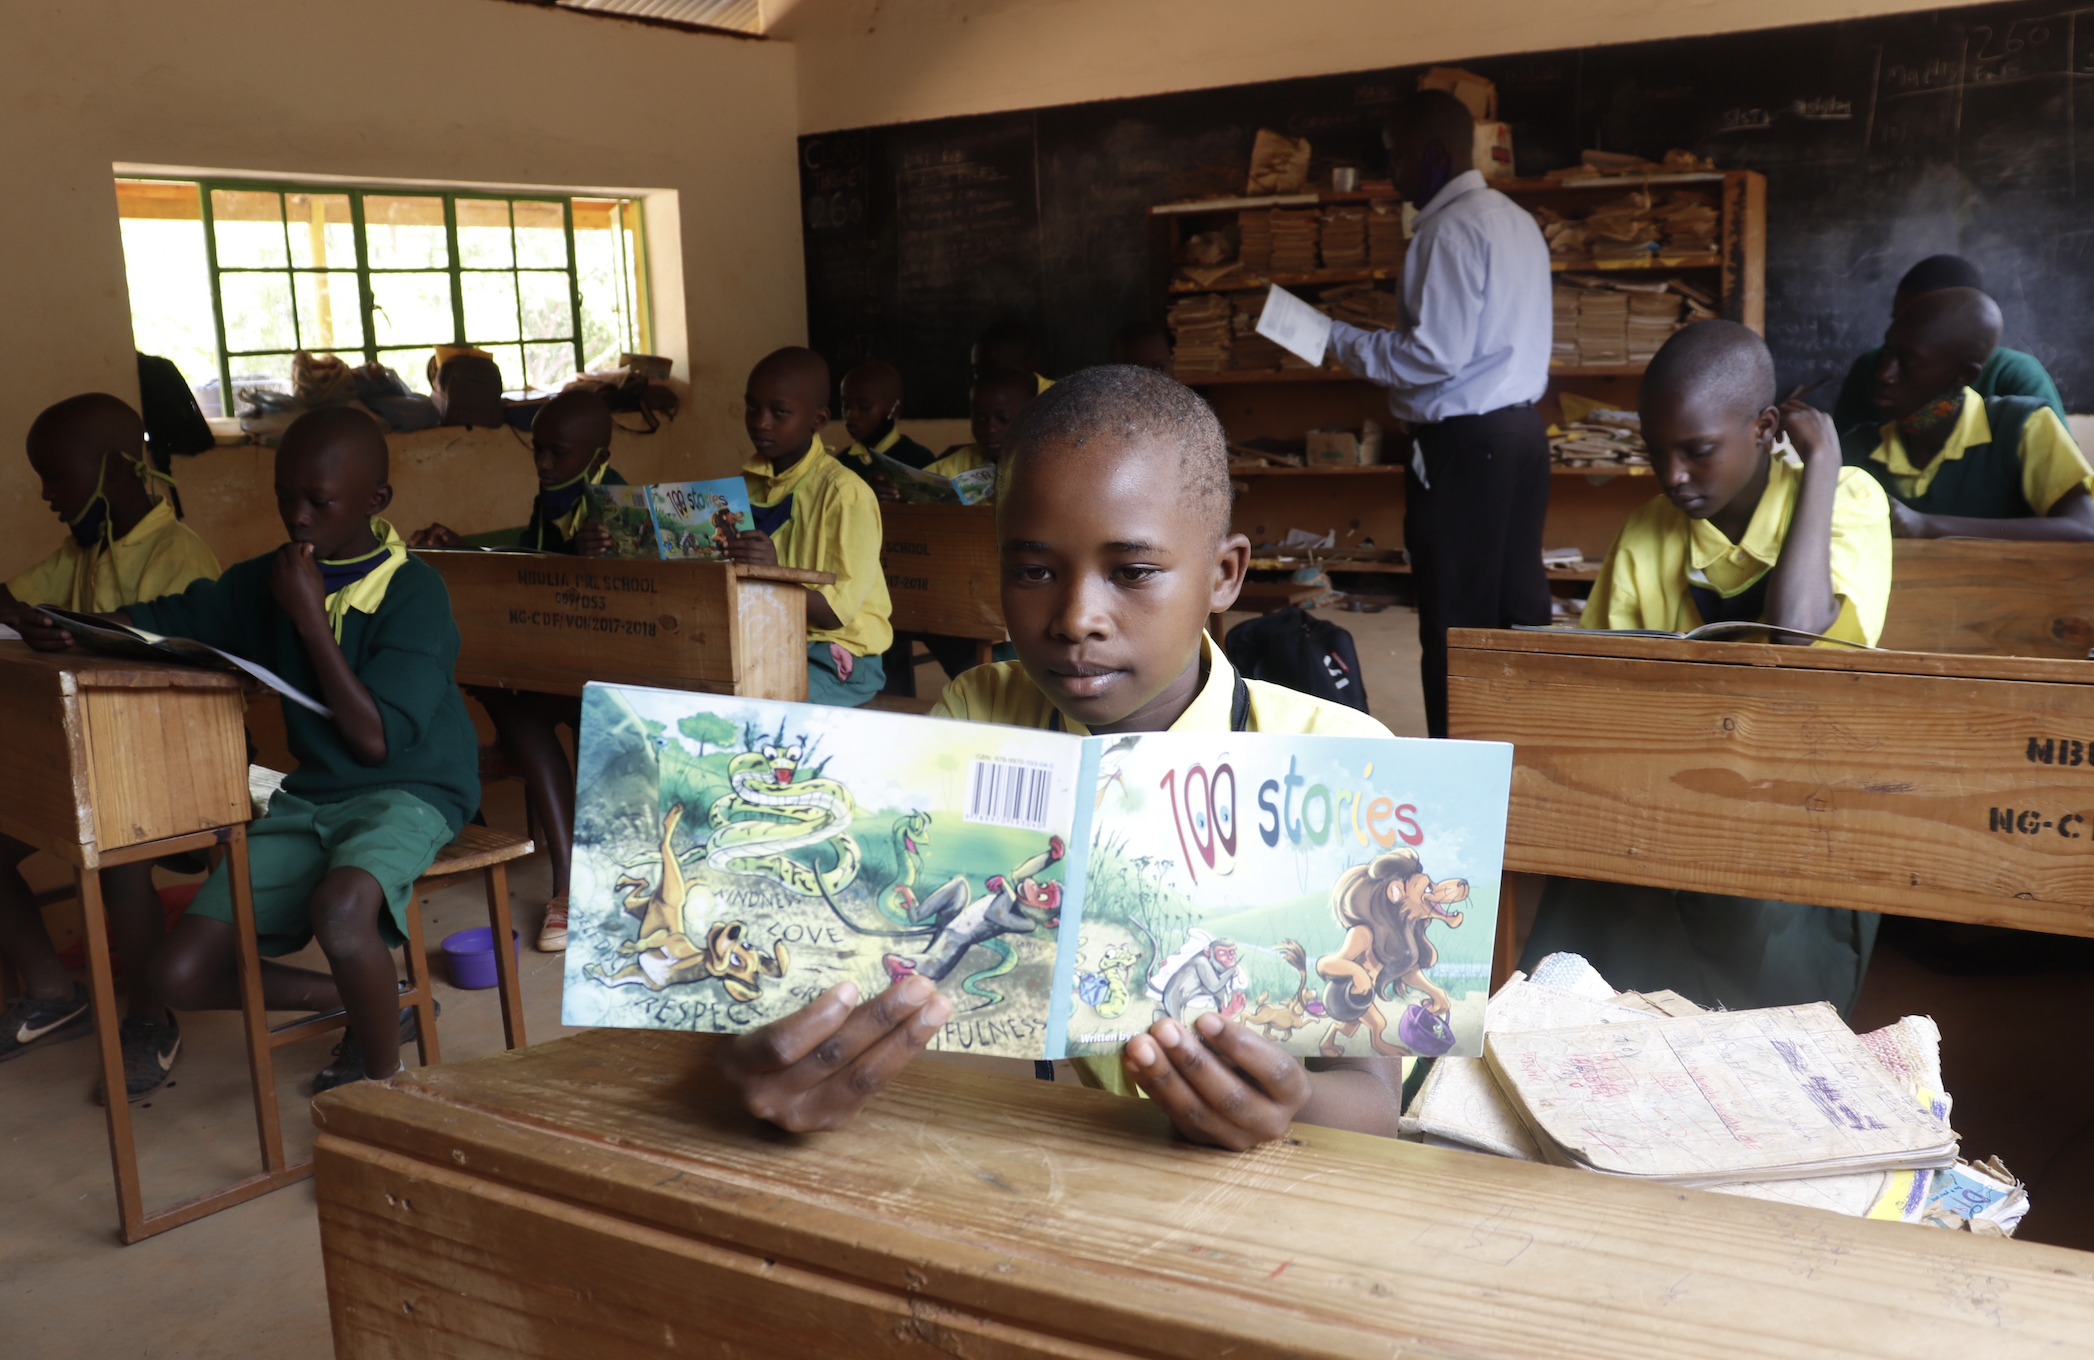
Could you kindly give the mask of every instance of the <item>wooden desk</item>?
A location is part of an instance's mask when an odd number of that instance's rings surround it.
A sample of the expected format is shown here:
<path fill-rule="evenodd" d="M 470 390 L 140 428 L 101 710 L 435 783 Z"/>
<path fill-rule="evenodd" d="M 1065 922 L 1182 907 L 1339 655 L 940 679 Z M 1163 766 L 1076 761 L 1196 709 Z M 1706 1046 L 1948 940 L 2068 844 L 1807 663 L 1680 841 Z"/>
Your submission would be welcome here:
<path fill-rule="evenodd" d="M 1000 556 L 995 535 L 993 506 L 928 506 L 882 502 L 883 540 L 881 559 L 893 607 L 892 624 L 898 633 L 927 633 L 969 638 L 990 645 L 1008 636 L 1000 610 Z"/>
<path fill-rule="evenodd" d="M 1717 892 L 2086 936 L 2094 934 L 2094 667 L 2086 661 L 1863 651 L 1461 629 L 1450 632 L 1450 735 L 1515 744 L 1506 869 Z"/>
<path fill-rule="evenodd" d="M 1992 654 L 2086 660 L 2094 643 L 2094 543 L 2018 543 L 1993 539 L 1896 540 L 1891 595 L 1881 646 L 1894 650 Z"/>
<path fill-rule="evenodd" d="M 572 557 L 566 555 L 417 550 L 445 578 L 462 641 L 456 672 L 459 683 L 577 695 L 592 680 L 800 701 L 807 699 L 806 586 L 833 581 L 827 573 L 719 563 Z"/>
<path fill-rule="evenodd" d="M 338 1360 L 399 1356 L 1151 1357 L 1631 1358 L 2010 1357 L 2073 1353 L 2094 1336 L 2094 1254 L 1663 1187 L 1305 1126 L 1290 1141 L 1238 1156 L 1172 1141 L 1162 1112 L 1145 1102 L 920 1059 L 845 1131 L 794 1138 L 745 1118 L 712 1071 L 710 1035 L 609 1030 L 331 1092 L 315 1103 L 321 1232 Z"/>
<path fill-rule="evenodd" d="M 259 967 L 245 836 L 250 813 L 241 679 L 233 674 L 96 656 L 82 652 L 38 653 L 19 642 L 0 642 L 0 708 L 10 740 L 0 747 L 0 831 L 71 864 L 82 908 L 109 1136 L 123 1239 L 131 1243 L 309 1176 L 311 1163 L 288 1166 L 281 1137 Z M 263 1171 L 232 1186 L 149 1216 L 145 1211 L 125 1085 L 99 869 L 217 845 L 228 851 L 246 1033 Z"/>

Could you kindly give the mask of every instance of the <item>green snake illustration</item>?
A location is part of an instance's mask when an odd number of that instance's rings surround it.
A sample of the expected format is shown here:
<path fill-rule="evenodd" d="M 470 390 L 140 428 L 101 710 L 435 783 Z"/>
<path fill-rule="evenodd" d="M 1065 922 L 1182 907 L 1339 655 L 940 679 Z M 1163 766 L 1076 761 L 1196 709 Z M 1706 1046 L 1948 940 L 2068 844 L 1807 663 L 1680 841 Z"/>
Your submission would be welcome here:
<path fill-rule="evenodd" d="M 915 887 L 922 866 L 923 852 L 929 843 L 931 815 L 921 812 L 910 812 L 896 818 L 892 830 L 896 875 L 893 881 L 876 899 L 877 908 L 888 920 L 903 926 L 914 926 L 913 910 L 916 903 Z"/>
<path fill-rule="evenodd" d="M 1096 970 L 1105 979 L 1108 989 L 1107 997 L 1093 1008 L 1101 1018 L 1115 1019 L 1126 1011 L 1130 1000 L 1129 982 L 1132 970 L 1141 960 L 1140 952 L 1126 946 L 1114 945 L 1107 948 L 1097 961 Z"/>
<path fill-rule="evenodd" d="M 708 814 L 713 830 L 706 847 L 706 863 L 728 872 L 767 876 L 798 895 L 840 892 L 854 880 L 860 867 L 860 848 L 846 832 L 856 811 L 850 792 L 839 782 L 819 777 L 793 782 L 804 748 L 766 744 L 757 750 L 735 757 L 728 766 L 733 792 L 714 801 Z M 833 866 L 820 872 L 789 857 L 789 852 L 830 841 L 837 857 Z"/>

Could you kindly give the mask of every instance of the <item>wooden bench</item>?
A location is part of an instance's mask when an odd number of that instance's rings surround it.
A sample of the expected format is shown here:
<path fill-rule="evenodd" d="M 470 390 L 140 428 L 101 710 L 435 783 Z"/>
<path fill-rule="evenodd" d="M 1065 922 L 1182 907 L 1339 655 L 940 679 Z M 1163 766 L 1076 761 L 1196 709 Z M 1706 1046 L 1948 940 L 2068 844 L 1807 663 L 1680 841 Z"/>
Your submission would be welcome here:
<path fill-rule="evenodd" d="M 1288 1140 L 1240 1155 L 1184 1144 L 1152 1103 L 920 1058 L 842 1131 L 792 1137 L 748 1118 L 714 1069 L 712 1035 L 600 1029 L 536 1047 L 343 1088 L 316 1100 L 319 1217 L 337 1360 L 413 1355 L 572 1356 L 1016 1357 L 1277 1360 L 1516 1358 L 2008 1360 L 2079 1352 L 2094 1335 L 2094 1256 L 2061 1248 L 1872 1220 L 1298 1125 Z"/>
<path fill-rule="evenodd" d="M 881 505 L 883 532 L 881 562 L 892 604 L 891 622 L 897 634 L 932 634 L 975 639 L 979 662 L 986 664 L 993 645 L 1008 636 L 1000 609 L 1000 554 L 995 536 L 994 506 L 931 506 L 886 502 Z"/>
<path fill-rule="evenodd" d="M 495 552 L 417 550 L 445 578 L 462 641 L 455 676 L 461 684 L 578 695 L 591 680 L 801 701 L 807 697 L 806 586 L 832 582 L 830 574 L 793 569 L 688 561 L 659 561 Z"/>
<path fill-rule="evenodd" d="M 1505 862 L 1507 870 L 1726 893 L 2085 936 L 2094 933 L 2094 666 L 2084 661 L 1882 652 L 1557 633 L 1453 630 L 1449 646 L 1450 736 L 1513 742 L 1515 751 Z"/>
<path fill-rule="evenodd" d="M 2094 646 L 2094 543 L 2028 543 L 1976 539 L 1896 540 L 1891 594 L 1881 646 L 1890 650 L 2008 655 L 2086 660 Z"/>

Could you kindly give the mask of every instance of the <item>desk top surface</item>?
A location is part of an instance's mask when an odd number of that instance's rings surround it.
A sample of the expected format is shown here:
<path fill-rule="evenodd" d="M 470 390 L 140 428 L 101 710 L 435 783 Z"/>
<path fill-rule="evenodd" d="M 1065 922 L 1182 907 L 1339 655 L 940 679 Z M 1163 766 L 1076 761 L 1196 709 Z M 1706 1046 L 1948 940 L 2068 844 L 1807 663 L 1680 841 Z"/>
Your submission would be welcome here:
<path fill-rule="evenodd" d="M 729 567 L 738 579 L 788 582 L 809 585 L 833 584 L 836 578 L 830 573 L 784 566 L 678 560 L 617 558 L 606 557 L 586 558 L 565 554 L 467 549 L 414 549 L 417 555 L 432 559 L 432 565 L 445 567 L 464 562 L 489 562 L 514 566 L 518 561 L 550 558 L 603 571 L 618 569 L 642 568 L 650 570 Z"/>
<path fill-rule="evenodd" d="M 158 663 L 93 653 L 76 646 L 61 652 L 39 652 L 20 641 L 0 641 L 0 664 L 24 672 L 49 676 L 55 688 L 64 688 L 68 682 L 93 688 L 147 688 L 240 689 L 246 683 L 240 674 L 174 663 Z"/>
<path fill-rule="evenodd" d="M 2094 684 L 2094 664 L 2080 660 L 1965 654 L 1906 652 L 1853 648 L 1787 646 L 1748 642 L 1702 641 L 1565 630 L 1451 629 L 1447 638 L 1450 649 L 1489 653 L 1518 653 L 1804 670 L 2027 681 L 2072 684 Z"/>
<path fill-rule="evenodd" d="M 1663 1187 L 1298 1125 L 1290 1140 L 1239 1156 L 1174 1142 L 1162 1114 L 1145 1102 L 920 1060 L 844 1131 L 795 1138 L 744 1117 L 713 1070 L 711 1036 L 602 1029 L 526 1050 L 342 1088 L 315 1103 L 320 1130 L 683 1236 L 696 1237 L 921 1303 L 987 1314 L 1020 1328 L 1151 1356 L 1269 1356 L 1886 1357 L 2063 1354 L 2094 1336 L 2094 1254 Z"/>

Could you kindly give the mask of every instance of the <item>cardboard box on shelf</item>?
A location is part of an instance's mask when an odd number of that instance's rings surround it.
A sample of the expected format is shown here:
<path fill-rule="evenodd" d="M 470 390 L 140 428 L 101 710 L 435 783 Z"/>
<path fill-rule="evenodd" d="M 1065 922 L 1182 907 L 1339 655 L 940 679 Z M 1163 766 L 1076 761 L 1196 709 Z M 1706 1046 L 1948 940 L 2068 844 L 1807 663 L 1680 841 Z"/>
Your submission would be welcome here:
<path fill-rule="evenodd" d="M 1361 440 L 1355 432 L 1343 429 L 1321 429 L 1308 431 L 1306 435 L 1306 457 L 1310 466 L 1357 466 L 1362 463 Z"/>

